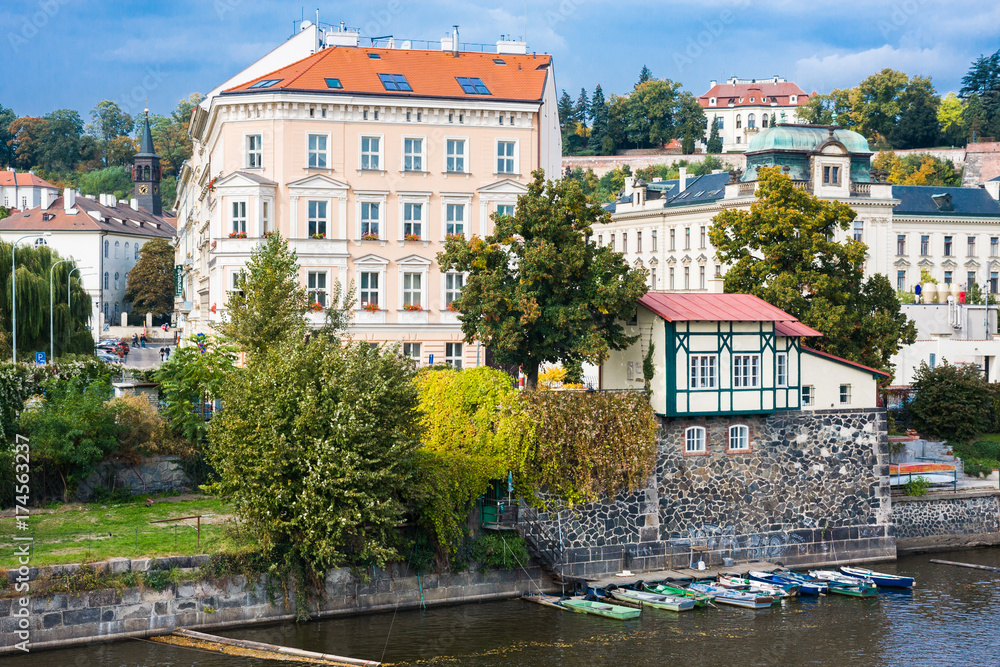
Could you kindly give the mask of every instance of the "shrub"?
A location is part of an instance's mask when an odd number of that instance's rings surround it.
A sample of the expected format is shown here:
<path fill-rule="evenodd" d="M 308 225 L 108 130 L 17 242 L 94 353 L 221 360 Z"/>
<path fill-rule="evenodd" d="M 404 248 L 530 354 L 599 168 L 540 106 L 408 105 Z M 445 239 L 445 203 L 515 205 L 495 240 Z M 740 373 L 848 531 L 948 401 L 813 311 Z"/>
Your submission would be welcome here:
<path fill-rule="evenodd" d="M 977 367 L 969 365 L 951 365 L 947 361 L 932 369 L 923 361 L 917 370 L 912 384 L 915 394 L 909 406 L 916 428 L 923 434 L 950 440 L 966 440 L 984 431 L 988 425 L 988 412 L 990 401 L 990 388 Z"/>
<path fill-rule="evenodd" d="M 145 396 L 132 393 L 126 393 L 109 401 L 109 406 L 120 429 L 118 446 L 113 455 L 114 460 L 131 465 L 137 464 L 141 458 L 160 454 L 187 453 L 179 447 L 179 442 L 171 435 L 166 422 Z"/>
<path fill-rule="evenodd" d="M 917 497 L 925 495 L 930 485 L 928 480 L 925 477 L 919 476 L 912 479 L 904 485 L 904 490 L 907 495 Z"/>
<path fill-rule="evenodd" d="M 527 564 L 529 557 L 528 551 L 523 538 L 514 533 L 506 532 L 498 533 L 484 533 L 470 542 L 470 557 L 477 562 L 481 572 L 490 569 L 515 569 Z"/>

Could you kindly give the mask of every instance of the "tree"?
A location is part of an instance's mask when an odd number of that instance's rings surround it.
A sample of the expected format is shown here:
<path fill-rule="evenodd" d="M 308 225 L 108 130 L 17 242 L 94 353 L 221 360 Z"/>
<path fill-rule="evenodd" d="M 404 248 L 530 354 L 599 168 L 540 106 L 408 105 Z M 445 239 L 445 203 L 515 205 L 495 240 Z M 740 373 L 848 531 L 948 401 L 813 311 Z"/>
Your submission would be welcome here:
<path fill-rule="evenodd" d="M 168 116 L 152 116 L 151 121 L 151 130 L 155 146 L 157 152 L 165 162 L 165 175 L 170 176 L 175 176 L 179 173 L 182 163 L 191 157 L 193 147 L 192 142 L 188 134 L 188 125 L 192 111 L 204 97 L 198 93 L 192 93 L 188 98 L 180 100 L 174 111 Z"/>
<path fill-rule="evenodd" d="M 638 82 L 636 83 L 636 87 L 641 85 L 652 80 L 653 76 L 651 70 L 644 64 L 640 73 Z"/>
<path fill-rule="evenodd" d="M 588 115 L 590 111 L 590 102 L 586 88 L 581 88 L 580 94 L 576 102 L 575 111 L 576 120 L 581 125 L 583 129 L 587 128 Z"/>
<path fill-rule="evenodd" d="M 719 134 L 718 121 L 717 117 L 713 117 L 711 125 L 710 135 L 706 145 L 706 152 L 712 154 L 717 154 L 722 152 L 723 148 L 723 144 Z"/>
<path fill-rule="evenodd" d="M 121 109 L 117 103 L 109 100 L 103 100 L 97 104 L 91 112 L 92 124 L 88 126 L 88 133 L 96 138 L 103 153 L 103 165 L 107 166 L 122 164 L 123 150 L 129 143 L 123 143 L 122 139 L 127 139 L 135 126 L 135 122 L 131 115 Z"/>
<path fill-rule="evenodd" d="M 946 97 L 942 99 L 937 115 L 937 119 L 940 127 L 942 139 L 945 144 L 953 146 L 964 146 L 966 137 L 966 130 L 963 117 L 964 105 L 954 92 L 949 92 Z"/>
<path fill-rule="evenodd" d="M 681 94 L 677 114 L 677 134 L 682 138 L 683 154 L 693 154 L 695 149 L 695 143 L 704 137 L 707 121 L 704 110 L 692 94 L 685 92 Z"/>
<path fill-rule="evenodd" d="M 561 128 L 563 148 L 563 154 L 568 155 L 576 152 L 581 142 L 579 137 L 576 132 L 578 126 L 577 119 L 577 110 L 572 100 L 564 89 L 557 105 L 558 116 Z"/>
<path fill-rule="evenodd" d="M 305 329 L 305 314 L 308 309 L 305 292 L 300 286 L 298 280 L 299 267 L 295 251 L 289 251 L 287 242 L 276 232 L 254 249 L 246 269 L 237 276 L 236 290 L 230 294 L 219 331 L 234 341 L 245 351 L 252 355 L 261 354 L 279 341 L 301 337 Z"/>
<path fill-rule="evenodd" d="M 235 372 L 236 349 L 223 341 L 203 336 L 191 336 L 187 345 L 179 347 L 166 363 L 159 365 L 154 374 L 155 380 L 161 384 L 161 397 L 165 405 L 164 413 L 169 419 L 170 427 L 174 434 L 196 448 L 204 442 L 207 431 L 207 419 L 211 414 L 205 406 L 224 395 L 224 388 L 229 376 Z"/>
<path fill-rule="evenodd" d="M 236 512 L 265 546 L 287 543 L 318 573 L 338 565 L 381 565 L 399 558 L 397 528 L 403 517 L 403 495 L 413 486 L 414 454 L 420 444 L 414 366 L 394 349 L 373 349 L 363 340 L 345 346 L 316 337 L 274 347 L 261 357 L 251 357 L 246 370 L 231 376 L 224 393 L 233 397 L 211 423 L 206 455 L 219 476 L 211 491 L 230 499 Z"/>
<path fill-rule="evenodd" d="M 968 72 L 962 79 L 963 86 L 958 94 L 964 99 L 968 99 L 971 105 L 973 95 L 977 98 L 977 103 L 974 118 L 978 123 L 978 134 L 995 137 L 1000 137 L 1000 50 L 989 56 L 980 55 L 972 64 Z"/>
<path fill-rule="evenodd" d="M 731 209 L 716 215 L 709 233 L 720 262 L 729 266 L 724 283 L 726 292 L 752 293 L 824 333 L 822 338 L 810 342 L 818 348 L 854 361 L 886 370 L 891 368 L 890 358 L 898 349 L 901 342 L 912 342 L 916 335 L 911 324 L 899 312 L 899 305 L 893 290 L 876 277 L 867 282 L 863 281 L 863 264 L 867 249 L 865 245 L 851 239 L 841 242 L 834 240 L 838 232 L 846 231 L 856 215 L 847 205 L 836 201 L 824 201 L 794 187 L 790 178 L 775 168 L 760 169 L 757 199 L 748 211 Z"/>
<path fill-rule="evenodd" d="M 610 214 L 588 200 L 574 180 L 546 181 L 541 170 L 536 170 L 527 193 L 519 197 L 514 216 L 494 216 L 495 231 L 485 239 L 450 238 L 437 260 L 443 269 L 470 273 L 461 297 L 455 303 L 467 342 L 477 339 L 492 350 L 499 363 L 521 365 L 530 389 L 536 388 L 539 365 L 545 361 L 570 360 L 603 361 L 609 349 L 625 349 L 635 338 L 626 335 L 620 321 L 634 315 L 637 300 L 645 291 L 645 271 L 631 270 L 621 254 L 587 242 L 594 225 L 610 222 Z"/>
<path fill-rule="evenodd" d="M 904 73 L 887 68 L 868 77 L 857 86 L 849 91 L 848 97 L 851 109 L 850 117 L 855 129 L 871 141 L 886 140 L 896 125 L 901 110 L 900 97 L 908 82 L 908 76 Z"/>
<path fill-rule="evenodd" d="M 0 103 L 0 168 L 9 168 L 15 164 L 15 151 L 14 134 L 11 129 L 11 125 L 17 118 L 13 110 L 6 108 Z"/>
<path fill-rule="evenodd" d="M 155 237 L 142 245 L 139 258 L 128 275 L 125 297 L 132 305 L 132 313 L 141 317 L 150 312 L 155 316 L 166 315 L 174 311 L 174 249 L 171 243 L 165 239 Z"/>
<path fill-rule="evenodd" d="M 83 145 L 81 141 L 84 125 L 82 120 L 77 111 L 61 109 L 51 112 L 44 117 L 45 122 L 45 131 L 38 157 L 38 166 L 48 171 L 71 171 L 81 159 Z"/>
<path fill-rule="evenodd" d="M 12 136 L 10 140 L 14 155 L 14 166 L 26 170 L 38 165 L 45 138 L 47 123 L 46 119 L 35 117 L 20 117 L 10 123 L 8 130 Z"/>
<path fill-rule="evenodd" d="M 962 169 L 956 169 L 950 160 L 943 160 L 929 154 L 911 154 L 899 159 L 893 151 L 883 151 L 878 153 L 873 161 L 873 168 L 888 171 L 888 182 L 899 185 L 925 185 L 959 187 L 962 181 Z"/>
<path fill-rule="evenodd" d="M 127 169 L 122 166 L 114 166 L 89 172 L 81 175 L 78 186 L 82 194 L 95 197 L 101 194 L 113 194 L 119 199 L 128 199 L 133 191 L 133 183 Z"/>
<path fill-rule="evenodd" d="M 924 435 L 951 440 L 967 440 L 983 432 L 986 428 L 989 415 L 989 385 L 978 368 L 970 364 L 951 365 L 944 359 L 942 364 L 932 368 L 924 361 L 916 371 L 911 386 L 916 394 L 908 406 L 913 415 L 916 428 Z"/>
<path fill-rule="evenodd" d="M 608 135 L 608 110 L 603 91 L 600 85 L 597 86 L 591 100 L 590 108 L 588 114 L 591 121 L 591 130 L 588 147 L 591 152 L 598 154 L 606 154 L 610 152 L 605 150 L 604 146 L 605 140 Z"/>
<path fill-rule="evenodd" d="M 941 101 L 935 92 L 929 78 L 916 76 L 909 81 L 899 99 L 901 109 L 897 123 L 888 136 L 893 147 L 901 149 L 924 148 L 936 146 L 940 135 L 940 125 L 937 116 Z"/>

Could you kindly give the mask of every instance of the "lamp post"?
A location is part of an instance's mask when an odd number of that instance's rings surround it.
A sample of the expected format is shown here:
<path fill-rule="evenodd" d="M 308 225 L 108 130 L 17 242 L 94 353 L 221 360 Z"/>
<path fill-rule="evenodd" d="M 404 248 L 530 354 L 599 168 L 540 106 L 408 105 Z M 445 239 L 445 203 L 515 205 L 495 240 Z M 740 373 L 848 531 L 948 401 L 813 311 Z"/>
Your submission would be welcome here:
<path fill-rule="evenodd" d="M 16 255 L 16 246 L 20 241 L 31 238 L 51 237 L 51 232 L 46 232 L 40 235 L 36 234 L 23 236 L 19 238 L 12 243 L 12 274 L 11 276 L 12 290 L 12 358 L 15 364 L 17 360 L 16 308 L 16 267 L 15 263 Z"/>
<path fill-rule="evenodd" d="M 71 311 L 71 278 L 73 273 L 78 271 L 83 268 L 94 268 L 87 266 L 77 266 L 70 270 L 67 276 L 67 303 L 68 311 Z M 89 272 L 85 273 L 80 273 L 80 278 L 84 275 L 90 275 L 94 272 Z"/>
<path fill-rule="evenodd" d="M 70 259 L 66 259 L 60 260 L 51 265 L 50 270 L 50 363 L 54 362 L 55 357 L 54 352 L 54 271 L 55 267 L 62 263 L 76 260 Z"/>

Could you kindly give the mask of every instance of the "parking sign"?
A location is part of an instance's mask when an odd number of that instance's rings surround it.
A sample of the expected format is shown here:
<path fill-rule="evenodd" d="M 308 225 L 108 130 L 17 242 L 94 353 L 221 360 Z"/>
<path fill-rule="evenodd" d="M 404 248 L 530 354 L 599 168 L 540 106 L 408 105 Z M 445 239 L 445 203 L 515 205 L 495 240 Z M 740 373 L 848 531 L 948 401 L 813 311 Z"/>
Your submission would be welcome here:
<path fill-rule="evenodd" d="M 46 365 L 46 352 L 36 352 L 36 365 Z"/>

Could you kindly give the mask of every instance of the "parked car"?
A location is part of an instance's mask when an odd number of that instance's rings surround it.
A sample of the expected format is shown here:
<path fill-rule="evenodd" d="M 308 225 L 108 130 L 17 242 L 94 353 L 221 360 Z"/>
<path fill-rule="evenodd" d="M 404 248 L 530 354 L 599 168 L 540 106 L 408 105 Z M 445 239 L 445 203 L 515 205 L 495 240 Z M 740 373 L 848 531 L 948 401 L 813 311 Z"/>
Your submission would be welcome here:
<path fill-rule="evenodd" d="M 107 352 L 98 351 L 95 355 L 97 359 L 106 363 L 118 364 L 122 363 L 122 359 L 116 354 L 107 353 Z"/>

